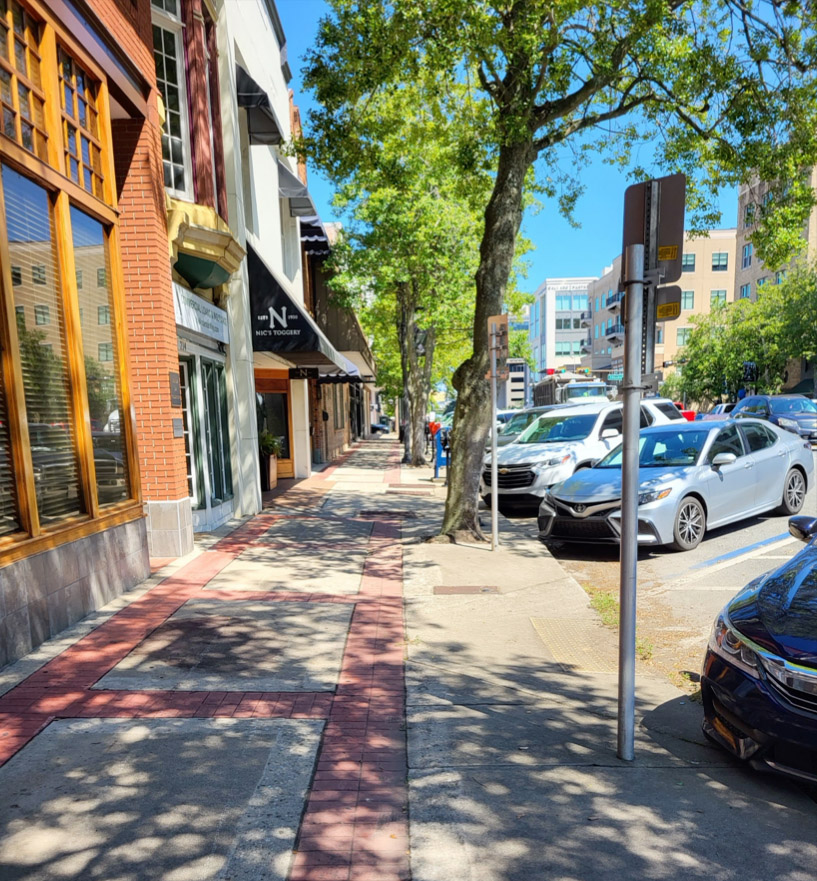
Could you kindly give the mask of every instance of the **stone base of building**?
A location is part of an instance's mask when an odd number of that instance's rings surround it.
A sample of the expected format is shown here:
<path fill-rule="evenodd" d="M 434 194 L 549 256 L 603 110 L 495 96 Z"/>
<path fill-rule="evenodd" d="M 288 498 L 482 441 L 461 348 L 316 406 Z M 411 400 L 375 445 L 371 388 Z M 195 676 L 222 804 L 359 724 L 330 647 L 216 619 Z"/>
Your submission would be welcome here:
<path fill-rule="evenodd" d="M 174 558 L 186 555 L 193 551 L 193 522 L 191 505 L 189 497 L 178 500 L 162 501 L 146 501 L 148 546 L 150 556 L 157 558 Z"/>
<path fill-rule="evenodd" d="M 0 667 L 11 663 L 95 610 L 146 579 L 150 574 L 146 525 L 142 518 L 12 563 L 0 570 Z"/>

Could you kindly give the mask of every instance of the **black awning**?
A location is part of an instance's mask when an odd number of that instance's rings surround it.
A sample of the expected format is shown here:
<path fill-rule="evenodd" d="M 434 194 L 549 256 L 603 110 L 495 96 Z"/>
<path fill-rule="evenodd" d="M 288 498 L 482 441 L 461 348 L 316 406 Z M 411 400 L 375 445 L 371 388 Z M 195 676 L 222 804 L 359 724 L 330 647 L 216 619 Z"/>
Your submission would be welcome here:
<path fill-rule="evenodd" d="M 306 185 L 279 160 L 278 164 L 279 182 L 279 195 L 290 200 L 290 213 L 291 217 L 315 216 L 317 211 Z"/>
<path fill-rule="evenodd" d="M 325 228 L 317 215 L 299 217 L 300 239 L 303 244 L 305 253 L 314 256 L 328 255 L 330 252 L 329 239 Z"/>
<path fill-rule="evenodd" d="M 316 366 L 321 368 L 321 372 L 346 373 L 348 362 L 331 344 L 302 306 L 295 301 L 278 282 L 264 262 L 249 245 L 247 253 L 250 296 L 252 339 L 253 351 L 279 353 L 296 366 Z"/>
<path fill-rule="evenodd" d="M 284 139 L 283 130 L 276 116 L 267 93 L 240 65 L 236 64 L 236 87 L 238 104 L 247 110 L 249 140 L 251 144 L 279 145 Z"/>

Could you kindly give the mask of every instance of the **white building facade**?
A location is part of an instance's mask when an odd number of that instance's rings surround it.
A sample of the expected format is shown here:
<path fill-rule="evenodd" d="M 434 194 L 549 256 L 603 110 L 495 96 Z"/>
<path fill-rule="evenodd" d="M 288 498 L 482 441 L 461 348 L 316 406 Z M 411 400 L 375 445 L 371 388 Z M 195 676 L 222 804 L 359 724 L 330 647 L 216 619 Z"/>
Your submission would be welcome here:
<path fill-rule="evenodd" d="M 595 281 L 595 277 L 579 277 L 575 278 L 547 278 L 534 293 L 534 302 L 530 308 L 529 336 L 534 360 L 533 382 L 537 381 L 549 369 L 574 368 L 580 366 L 582 355 L 582 346 L 588 334 L 582 323 L 589 316 L 589 299 L 588 290 L 591 283 Z"/>

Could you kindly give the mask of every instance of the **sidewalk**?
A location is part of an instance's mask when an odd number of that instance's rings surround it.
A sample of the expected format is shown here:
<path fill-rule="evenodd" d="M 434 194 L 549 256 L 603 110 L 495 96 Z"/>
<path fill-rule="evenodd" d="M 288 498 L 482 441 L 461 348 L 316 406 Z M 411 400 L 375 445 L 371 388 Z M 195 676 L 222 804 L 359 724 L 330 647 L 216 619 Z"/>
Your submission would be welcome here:
<path fill-rule="evenodd" d="M 198 539 L 196 555 L 159 570 L 149 582 L 0 673 L 0 881 L 75 879 L 110 881 L 366 881 L 537 881 L 541 879 L 812 879 L 817 873 L 817 805 L 796 785 L 740 768 L 700 736 L 700 707 L 662 681 L 639 675 L 636 762 L 626 765 L 615 758 L 616 713 L 615 634 L 599 626 L 580 588 L 532 537 L 529 523 L 503 521 L 502 550 L 421 543 L 441 520 L 443 491 L 432 487 L 429 469 L 400 469 L 396 442 L 366 441 L 327 469 L 274 495 L 261 515 Z"/>

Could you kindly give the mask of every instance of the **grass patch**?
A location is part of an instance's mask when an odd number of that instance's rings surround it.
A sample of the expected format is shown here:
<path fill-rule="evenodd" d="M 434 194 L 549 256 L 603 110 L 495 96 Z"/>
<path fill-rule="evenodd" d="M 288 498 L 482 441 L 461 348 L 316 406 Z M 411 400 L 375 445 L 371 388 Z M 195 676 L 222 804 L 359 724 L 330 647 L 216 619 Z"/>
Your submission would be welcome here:
<path fill-rule="evenodd" d="M 604 626 L 618 630 L 620 622 L 620 604 L 615 592 L 586 585 L 581 585 L 589 597 L 591 607 L 597 612 Z M 636 636 L 635 650 L 638 658 L 645 661 L 649 660 L 653 657 L 654 646 L 648 639 Z"/>
<path fill-rule="evenodd" d="M 603 590 L 595 588 L 585 588 L 590 598 L 590 605 L 599 615 L 604 625 L 613 628 L 618 628 L 620 619 L 619 608 L 619 602 L 613 593 Z"/>

